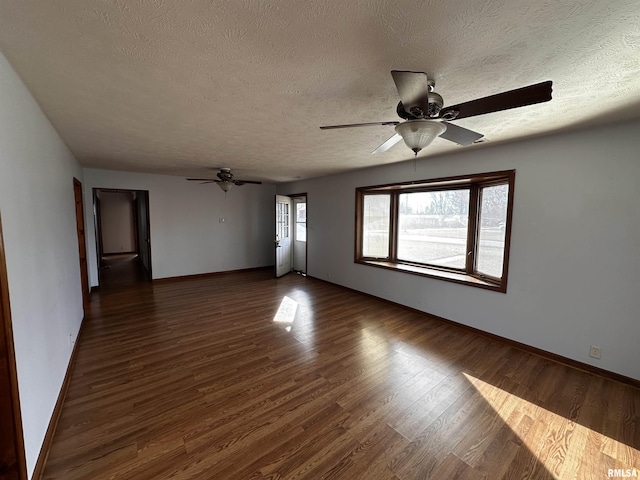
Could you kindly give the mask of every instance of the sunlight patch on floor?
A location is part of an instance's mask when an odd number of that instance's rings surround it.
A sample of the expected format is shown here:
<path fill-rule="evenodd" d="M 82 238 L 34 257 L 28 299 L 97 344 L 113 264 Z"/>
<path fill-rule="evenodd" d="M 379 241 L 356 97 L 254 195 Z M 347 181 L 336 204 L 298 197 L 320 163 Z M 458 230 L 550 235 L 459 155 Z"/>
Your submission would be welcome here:
<path fill-rule="evenodd" d="M 599 478 L 608 478 L 620 472 L 628 473 L 640 472 L 640 451 L 614 439 L 546 409 L 527 400 L 490 384 L 464 372 L 466 378 L 482 396 L 503 421 L 521 440 L 542 465 L 556 478 L 576 478 L 578 471 L 591 466 L 591 472 Z M 600 462 L 599 470 L 593 472 L 594 458 L 596 463 Z"/>
<path fill-rule="evenodd" d="M 282 301 L 274 317 L 273 321 L 277 323 L 284 324 L 292 324 L 295 318 L 296 313 L 299 303 L 287 296 L 285 296 Z M 291 325 L 289 325 L 285 328 L 287 331 L 291 331 Z"/>

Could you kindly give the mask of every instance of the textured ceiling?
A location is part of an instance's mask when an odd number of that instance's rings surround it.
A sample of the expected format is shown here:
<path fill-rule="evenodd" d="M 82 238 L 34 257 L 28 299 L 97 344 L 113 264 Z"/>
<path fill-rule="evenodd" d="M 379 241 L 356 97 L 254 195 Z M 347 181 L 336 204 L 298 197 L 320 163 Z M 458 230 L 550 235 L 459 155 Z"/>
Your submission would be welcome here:
<path fill-rule="evenodd" d="M 457 1 L 401 0 L 225 0 L 0 0 L 0 48 L 29 88 L 56 129 L 84 166 L 183 175 L 203 175 L 212 167 L 233 167 L 237 177 L 273 181 L 313 177 L 356 168 L 411 159 L 412 153 L 402 142 L 384 154 L 370 155 L 371 151 L 394 133 L 392 126 L 320 131 L 319 125 L 396 120 L 397 93 L 389 71 L 393 69 L 423 71 L 436 80 L 436 90 L 449 105 L 547 80 L 555 82 L 552 102 L 460 120 L 457 124 L 485 134 L 488 141 L 497 142 L 583 125 L 640 117 L 640 6 L 637 0 L 461 0 Z M 462 147 L 438 138 L 421 156 L 480 146 Z"/>

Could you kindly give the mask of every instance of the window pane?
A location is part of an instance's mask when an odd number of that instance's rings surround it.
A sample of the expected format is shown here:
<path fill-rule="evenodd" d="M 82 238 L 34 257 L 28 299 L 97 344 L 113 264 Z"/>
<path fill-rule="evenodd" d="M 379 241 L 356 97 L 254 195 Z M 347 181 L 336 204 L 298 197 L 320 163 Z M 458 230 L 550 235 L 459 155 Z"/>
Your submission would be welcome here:
<path fill-rule="evenodd" d="M 297 222 L 296 225 L 296 241 L 305 242 L 306 242 L 306 223 L 302 222 Z"/>
<path fill-rule="evenodd" d="M 398 260 L 455 268 L 464 269 L 466 261 L 469 194 L 469 189 L 428 192 L 407 193 L 399 195 L 398 240 Z"/>
<path fill-rule="evenodd" d="M 478 250 L 476 258 L 476 271 L 485 274 L 498 278 L 502 277 L 504 255 L 508 197 L 508 184 L 486 187 L 480 190 L 481 199 L 478 238 Z"/>
<path fill-rule="evenodd" d="M 296 232 L 295 241 L 306 242 L 306 202 L 296 201 Z"/>
<path fill-rule="evenodd" d="M 389 258 L 389 247 L 390 195 L 365 195 L 363 199 L 362 244 L 362 255 L 366 257 Z"/>
<path fill-rule="evenodd" d="M 279 239 L 284 239 L 289 238 L 289 205 L 285 203 L 278 203 L 277 214 L 277 229 L 276 233 Z"/>
<path fill-rule="evenodd" d="M 306 222 L 306 203 L 301 202 L 297 202 L 299 203 L 296 203 L 296 220 L 299 222 Z"/>

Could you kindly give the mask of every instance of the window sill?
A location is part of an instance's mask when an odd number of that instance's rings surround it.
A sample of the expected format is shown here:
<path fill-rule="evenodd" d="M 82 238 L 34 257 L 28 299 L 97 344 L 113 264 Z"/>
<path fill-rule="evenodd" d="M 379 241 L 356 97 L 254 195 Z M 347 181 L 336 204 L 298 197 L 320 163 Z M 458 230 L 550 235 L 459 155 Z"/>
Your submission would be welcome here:
<path fill-rule="evenodd" d="M 473 276 L 461 273 L 446 271 L 433 268 L 381 260 L 361 260 L 354 260 L 357 263 L 416 275 L 439 279 L 447 281 L 490 290 L 499 292 L 506 293 L 506 285 L 495 284 Z"/>

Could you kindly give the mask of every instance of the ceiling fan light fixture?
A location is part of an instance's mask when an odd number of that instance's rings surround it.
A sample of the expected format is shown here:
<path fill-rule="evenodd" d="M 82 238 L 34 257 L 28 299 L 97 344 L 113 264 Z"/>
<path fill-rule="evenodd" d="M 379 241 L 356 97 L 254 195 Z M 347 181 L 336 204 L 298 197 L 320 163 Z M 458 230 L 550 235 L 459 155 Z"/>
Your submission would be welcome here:
<path fill-rule="evenodd" d="M 226 193 L 232 188 L 233 184 L 232 182 L 226 181 L 221 181 L 216 184 Z"/>
<path fill-rule="evenodd" d="M 416 154 L 431 143 L 435 138 L 445 132 L 447 126 L 440 122 L 431 120 L 417 119 L 419 120 L 408 120 L 400 124 L 395 127 L 396 132 L 402 137 L 406 145 Z"/>

